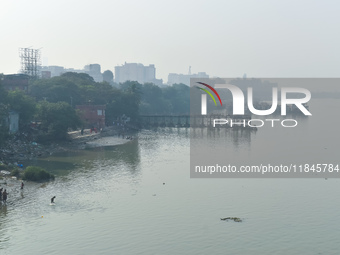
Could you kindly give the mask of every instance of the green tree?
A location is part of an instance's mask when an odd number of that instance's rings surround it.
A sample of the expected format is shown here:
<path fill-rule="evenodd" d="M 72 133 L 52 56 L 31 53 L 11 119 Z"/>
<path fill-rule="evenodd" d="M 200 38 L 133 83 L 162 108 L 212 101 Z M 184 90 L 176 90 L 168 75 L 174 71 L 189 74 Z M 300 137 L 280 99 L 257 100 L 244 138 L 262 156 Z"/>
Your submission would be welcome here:
<path fill-rule="evenodd" d="M 184 84 L 175 84 L 171 86 L 164 88 L 163 92 L 164 98 L 167 98 L 171 103 L 171 113 L 174 114 L 188 114 L 190 111 L 190 87 Z"/>
<path fill-rule="evenodd" d="M 151 83 L 145 83 L 142 88 L 141 102 L 140 109 L 141 114 L 158 114 L 169 113 L 171 109 L 171 103 L 168 99 L 164 98 L 163 91 L 160 87 Z"/>
<path fill-rule="evenodd" d="M 136 122 L 139 117 L 139 108 L 141 101 L 141 87 L 142 87 L 139 83 L 132 81 L 128 81 L 122 84 L 121 83 L 119 89 L 113 87 L 112 92 L 109 98 L 106 109 L 106 121 L 107 125 L 111 125 L 113 120 L 114 121 L 119 117 L 120 117 L 124 114 L 129 117 L 130 117 L 132 122 Z"/>
<path fill-rule="evenodd" d="M 113 83 L 113 79 L 114 77 L 112 71 L 108 70 L 107 70 L 103 72 L 103 80 L 108 83 L 111 84 Z"/>
<path fill-rule="evenodd" d="M 94 85 L 96 83 L 93 78 L 93 77 L 85 73 L 65 72 L 67 73 L 62 74 L 60 77 L 65 78 L 75 83 L 75 84 L 82 85 L 86 85 L 90 84 Z"/>
<path fill-rule="evenodd" d="M 70 127 L 74 129 L 81 126 L 81 122 L 79 117 L 75 110 L 68 104 L 64 102 L 52 103 L 47 102 L 43 101 L 38 104 L 37 118 L 41 121 L 41 127 L 44 132 L 45 130 L 45 138 L 49 140 L 65 140 L 67 137 L 67 132 Z"/>
<path fill-rule="evenodd" d="M 138 119 L 139 117 L 139 106 L 141 102 L 142 89 L 142 85 L 137 82 L 133 81 L 128 81 L 122 84 L 121 83 L 122 95 L 122 99 L 120 105 L 124 110 L 124 114 L 130 117 L 134 121 Z"/>
<path fill-rule="evenodd" d="M 81 103 L 81 98 L 79 88 L 79 86 L 75 83 L 74 79 L 63 76 L 55 77 L 49 79 L 45 79 L 35 80 L 30 87 L 30 95 L 38 101 L 42 101 L 42 100 L 55 103 L 62 101 L 74 105 Z"/>
<path fill-rule="evenodd" d="M 44 169 L 40 167 L 34 166 L 28 166 L 25 170 L 23 174 L 23 179 L 26 180 L 38 182 L 52 180 L 56 179 L 55 178 L 55 176 Z"/>
<path fill-rule="evenodd" d="M 97 105 L 107 104 L 107 103 L 111 102 L 115 89 L 112 86 L 105 82 L 101 82 L 103 83 L 96 83 L 96 84 L 80 86 L 80 92 L 82 100 L 81 100 L 83 104 L 91 103 Z"/>
<path fill-rule="evenodd" d="M 43 79 L 34 81 L 30 88 L 30 92 L 31 96 L 36 98 L 37 101 L 42 101 L 42 100 L 54 103 L 61 102 L 65 102 L 71 104 L 71 106 L 86 104 L 90 103 L 95 104 L 106 104 L 111 102 L 111 98 L 114 91 L 113 87 L 106 82 L 98 83 L 94 82 L 93 78 L 87 74 L 83 73 L 75 73 L 69 72 L 60 76 L 49 79 Z"/>
<path fill-rule="evenodd" d="M 8 106 L 7 91 L 3 88 L 2 84 L 3 76 L 4 75 L 0 74 L 0 147 L 5 142 L 8 136 L 8 128 L 6 124 L 6 119 L 8 115 Z"/>
<path fill-rule="evenodd" d="M 19 113 L 19 129 L 21 130 L 27 127 L 27 125 L 32 119 L 35 113 L 36 109 L 36 104 L 35 100 L 31 97 L 27 95 L 22 91 L 17 90 L 15 91 L 10 91 L 8 94 L 8 98 L 9 108 Z"/>
<path fill-rule="evenodd" d="M 117 120 L 116 119 L 124 114 L 124 102 L 123 93 L 120 89 L 114 88 L 112 88 L 112 95 L 110 98 L 110 99 L 106 105 L 106 112 L 105 117 L 106 121 L 106 125 L 112 125 L 112 122 Z"/>

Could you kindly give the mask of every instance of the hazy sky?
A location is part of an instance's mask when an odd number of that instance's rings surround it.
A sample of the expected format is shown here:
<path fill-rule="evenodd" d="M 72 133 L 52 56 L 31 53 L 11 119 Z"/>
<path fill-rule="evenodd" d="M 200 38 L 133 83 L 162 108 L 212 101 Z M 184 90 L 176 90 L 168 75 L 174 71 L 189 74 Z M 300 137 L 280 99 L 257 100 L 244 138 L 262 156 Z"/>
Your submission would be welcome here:
<path fill-rule="evenodd" d="M 16 73 L 20 68 L 18 48 L 25 47 L 42 48 L 43 65 L 48 58 L 48 64 L 80 69 L 87 64 L 100 63 L 103 71 L 109 69 L 114 71 L 114 66 L 121 65 L 125 62 L 137 62 L 145 65 L 155 64 L 157 78 L 162 78 L 166 83 L 168 73 L 187 73 L 190 65 L 193 73 L 204 71 L 212 76 L 231 77 L 240 77 L 245 73 L 251 77 L 340 77 L 340 2 L 335 0 L 229 0 L 192 1 L 180 0 L 165 1 L 157 0 L 109 1 L 67 0 L 50 1 L 41 0 L 0 0 L 0 73 Z"/>

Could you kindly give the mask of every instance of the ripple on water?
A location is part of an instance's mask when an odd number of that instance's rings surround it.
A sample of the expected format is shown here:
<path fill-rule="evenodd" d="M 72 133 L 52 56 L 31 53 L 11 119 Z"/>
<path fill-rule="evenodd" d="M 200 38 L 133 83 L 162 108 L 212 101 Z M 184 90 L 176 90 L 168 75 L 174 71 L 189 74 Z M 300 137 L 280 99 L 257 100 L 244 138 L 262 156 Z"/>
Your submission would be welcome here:
<path fill-rule="evenodd" d="M 339 254 L 339 248 L 337 239 L 340 227 L 340 215 L 338 214 L 337 193 L 339 189 L 339 180 L 323 180 L 253 179 L 208 179 L 201 180 L 189 178 L 189 140 L 184 130 L 180 137 L 176 131 L 170 135 L 168 131 L 156 133 L 150 132 L 141 134 L 135 145 L 128 144 L 119 149 L 126 155 L 122 155 L 115 149 L 91 150 L 58 159 L 70 162 L 75 165 L 74 169 L 51 183 L 43 184 L 26 183 L 22 195 L 16 185 L 10 187 L 10 200 L 7 207 L 0 207 L 0 248 L 11 254 L 319 254 Z M 244 221 L 240 223 L 220 221 L 224 217 L 239 217 Z M 50 206 L 50 199 L 54 194 L 56 198 L 56 206 Z"/>

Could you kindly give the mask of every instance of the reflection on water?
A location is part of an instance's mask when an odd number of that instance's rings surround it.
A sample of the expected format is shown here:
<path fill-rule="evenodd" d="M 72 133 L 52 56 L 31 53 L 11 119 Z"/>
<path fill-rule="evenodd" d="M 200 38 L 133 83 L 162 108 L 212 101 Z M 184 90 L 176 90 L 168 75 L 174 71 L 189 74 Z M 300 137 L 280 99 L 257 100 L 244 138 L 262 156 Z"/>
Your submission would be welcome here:
<path fill-rule="evenodd" d="M 0 217 L 5 217 L 7 214 L 7 206 L 5 205 L 1 205 L 0 208 Z"/>
<path fill-rule="evenodd" d="M 123 145 L 58 154 L 26 164 L 36 164 L 49 169 L 59 176 L 53 183 L 25 183 L 24 191 L 20 191 L 20 181 L 8 180 L 6 187 L 10 193 L 7 206 L 0 206 L 0 254 L 263 254 L 339 254 L 338 238 L 340 226 L 338 195 L 340 191 L 339 179 L 189 179 L 190 131 L 184 128 L 163 128 L 141 132 L 136 140 Z M 251 155 L 253 146 L 260 144 L 263 131 L 251 132 L 239 130 L 222 129 L 215 131 L 204 129 L 193 129 L 197 136 L 206 135 L 212 144 L 218 140 L 223 140 L 225 148 L 247 156 Z M 241 223 L 220 221 L 226 217 L 238 217 L 242 219 Z M 325 136 L 329 153 L 333 153 L 332 140 Z M 56 206 L 50 206 L 51 196 L 56 196 Z M 277 137 L 277 142 L 284 142 L 289 136 L 288 132 L 286 137 Z M 270 146 L 262 153 L 270 153 Z"/>
<path fill-rule="evenodd" d="M 293 178 L 298 177 L 303 178 L 307 177 L 304 168 L 307 163 L 310 166 L 320 164 L 332 164 L 337 170 L 340 140 L 338 128 L 340 123 L 340 119 L 332 117 L 337 115 L 337 110 L 340 106 L 340 103 L 336 100 L 315 100 L 310 106 L 313 115 L 309 117 L 298 115 L 255 117 L 264 120 L 265 124 L 255 132 L 245 129 L 232 129 L 228 128 L 210 129 L 198 129 L 192 128 L 191 147 L 191 161 L 192 165 L 191 174 L 192 177 L 212 177 L 210 178 L 223 177 L 228 178 L 233 177 L 238 178 L 242 177 L 246 178 L 253 177 L 263 178 L 266 177 L 270 178 L 277 177 Z M 244 174 L 237 171 L 233 174 L 228 172 L 224 173 L 199 173 L 195 172 L 195 166 L 200 166 L 203 170 L 205 166 L 214 166 L 217 164 L 220 166 L 226 166 L 230 165 L 235 166 L 237 170 L 242 166 L 285 166 L 293 171 L 295 166 L 296 171 L 291 174 L 287 173 L 267 173 L 264 175 L 256 173 L 252 173 Z M 313 177 L 317 178 L 324 177 L 340 177 L 340 172 L 336 171 L 323 172 L 309 171 L 308 177 Z M 295 119 L 298 123 L 297 127 L 291 128 L 282 126 L 280 120 L 287 119 Z M 274 124 L 266 119 L 277 119 Z"/>
<path fill-rule="evenodd" d="M 22 162 L 26 165 L 33 164 L 44 168 L 59 176 L 62 175 L 66 175 L 76 168 L 81 168 L 85 170 L 89 170 L 93 169 L 98 162 L 105 162 L 105 164 L 112 165 L 120 163 L 121 164 L 127 164 L 130 168 L 132 172 L 135 172 L 140 161 L 140 156 L 138 150 L 138 140 L 135 140 L 123 145 L 119 146 L 111 146 L 95 148 L 78 151 L 70 151 L 61 153 L 57 153 L 47 158 L 39 158 L 33 161 Z"/>
<path fill-rule="evenodd" d="M 240 147 L 249 147 L 251 142 L 252 136 L 256 135 L 257 131 L 245 128 L 239 128 L 235 129 L 229 128 L 191 128 L 191 134 L 192 132 L 191 139 L 201 139 L 203 138 L 211 144 L 212 144 L 218 141 L 221 141 L 229 146 L 232 144 L 235 150 Z"/>

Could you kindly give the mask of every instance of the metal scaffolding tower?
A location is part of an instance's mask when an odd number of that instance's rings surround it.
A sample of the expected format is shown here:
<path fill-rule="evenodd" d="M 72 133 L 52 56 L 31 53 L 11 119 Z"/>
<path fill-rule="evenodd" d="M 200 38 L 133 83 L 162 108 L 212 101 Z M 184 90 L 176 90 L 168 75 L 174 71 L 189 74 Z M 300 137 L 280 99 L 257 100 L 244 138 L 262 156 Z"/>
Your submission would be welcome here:
<path fill-rule="evenodd" d="M 19 53 L 21 60 L 21 73 L 26 74 L 32 77 L 32 78 L 36 78 L 39 77 L 39 73 L 41 64 L 40 59 L 40 49 L 22 48 L 19 49 Z"/>

